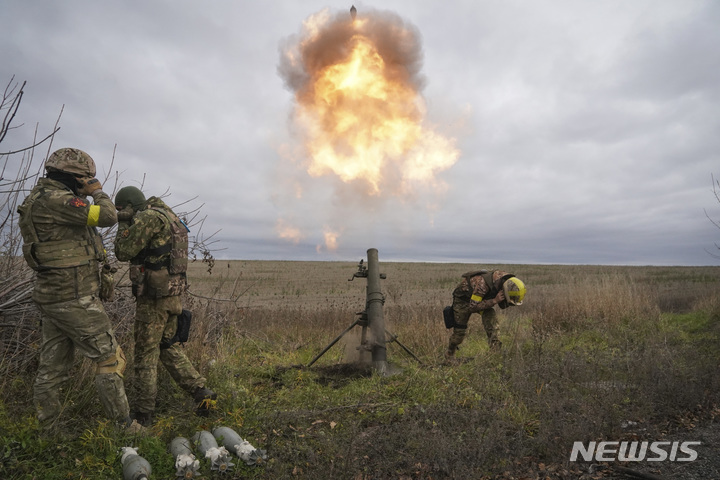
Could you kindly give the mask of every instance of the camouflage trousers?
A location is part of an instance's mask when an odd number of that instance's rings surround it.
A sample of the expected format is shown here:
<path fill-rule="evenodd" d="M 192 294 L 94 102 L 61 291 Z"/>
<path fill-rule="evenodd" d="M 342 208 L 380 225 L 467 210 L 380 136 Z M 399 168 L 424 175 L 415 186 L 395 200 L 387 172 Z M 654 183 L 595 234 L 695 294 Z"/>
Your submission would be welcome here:
<path fill-rule="evenodd" d="M 34 401 L 37 411 L 38 419 L 42 425 L 50 423 L 63 411 L 61 391 L 68 381 L 76 350 L 97 364 L 113 357 L 119 347 L 111 327 L 110 321 L 100 300 L 92 295 L 75 300 L 50 304 L 37 304 L 43 315 L 41 332 L 42 340 L 38 370 L 34 385 Z M 123 421 L 129 417 L 128 402 L 121 373 L 103 373 L 95 375 L 95 385 L 107 418 L 117 421 Z"/>
<path fill-rule="evenodd" d="M 181 296 L 171 296 L 156 299 L 140 296 L 137 300 L 134 330 L 134 377 L 132 394 L 133 410 L 139 413 L 154 413 L 157 393 L 157 371 L 159 362 L 161 362 L 175 382 L 191 396 L 198 387 L 203 387 L 206 381 L 193 366 L 183 351 L 181 345 L 176 343 L 165 349 L 160 348 L 161 341 L 171 339 L 175 334 L 177 327 L 177 316 L 182 310 Z"/>
<path fill-rule="evenodd" d="M 455 296 L 453 300 L 453 309 L 455 325 L 449 341 L 449 350 L 454 351 L 463 341 L 467 333 L 468 323 L 472 313 L 467 300 Z M 499 322 L 495 310 L 491 308 L 478 313 L 482 318 L 482 323 L 488 338 L 488 343 L 491 349 L 495 349 L 500 347 L 501 343 L 498 336 L 499 332 Z"/>

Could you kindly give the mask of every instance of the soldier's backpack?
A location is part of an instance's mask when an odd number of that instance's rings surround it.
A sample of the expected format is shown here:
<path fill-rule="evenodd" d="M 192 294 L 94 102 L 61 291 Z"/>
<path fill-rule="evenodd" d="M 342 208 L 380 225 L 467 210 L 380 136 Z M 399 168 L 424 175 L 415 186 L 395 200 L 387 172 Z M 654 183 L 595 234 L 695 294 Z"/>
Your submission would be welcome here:
<path fill-rule="evenodd" d="M 443 317 L 445 325 L 447 329 L 453 328 L 455 325 L 454 315 L 453 308 L 452 306 L 446 306 L 443 310 Z"/>
<path fill-rule="evenodd" d="M 145 267 L 155 270 L 166 266 L 170 275 L 183 274 L 187 271 L 188 257 L 188 229 L 182 220 L 171 211 L 161 208 L 149 207 L 149 209 L 160 213 L 170 228 L 171 232 L 171 242 L 160 247 L 154 248 L 146 248 L 143 252 L 144 256 L 161 256 L 169 253 L 169 255 L 164 261 L 154 264 L 144 261 Z"/>

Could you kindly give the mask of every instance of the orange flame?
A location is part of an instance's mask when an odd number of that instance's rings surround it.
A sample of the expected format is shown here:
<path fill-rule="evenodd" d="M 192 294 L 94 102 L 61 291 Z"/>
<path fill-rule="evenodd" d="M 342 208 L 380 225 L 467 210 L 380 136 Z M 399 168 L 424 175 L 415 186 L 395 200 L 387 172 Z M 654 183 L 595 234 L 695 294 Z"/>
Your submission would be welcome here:
<path fill-rule="evenodd" d="M 333 174 L 345 182 L 364 181 L 369 195 L 381 195 L 385 190 L 397 196 L 410 193 L 416 184 L 437 185 L 436 174 L 451 167 L 460 157 L 453 140 L 440 135 L 424 124 L 425 104 L 419 92 L 422 82 L 418 75 L 422 56 L 417 32 L 392 13 L 372 11 L 353 20 L 346 13 L 333 18 L 325 11 L 305 21 L 303 39 L 285 49 L 279 70 L 295 94 L 296 103 L 295 120 L 304 133 L 304 144 L 309 160 L 306 172 L 315 177 Z"/>

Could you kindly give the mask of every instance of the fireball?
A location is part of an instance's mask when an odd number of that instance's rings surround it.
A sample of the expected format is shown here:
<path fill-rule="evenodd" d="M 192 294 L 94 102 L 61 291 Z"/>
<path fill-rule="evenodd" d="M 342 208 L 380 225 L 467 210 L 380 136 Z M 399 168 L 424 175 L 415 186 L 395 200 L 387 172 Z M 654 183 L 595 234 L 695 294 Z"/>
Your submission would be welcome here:
<path fill-rule="evenodd" d="M 364 182 L 367 195 L 404 195 L 412 192 L 414 186 L 421 184 L 436 185 L 438 173 L 451 167 L 460 156 L 453 139 L 445 137 L 426 125 L 424 100 L 420 94 L 422 79 L 419 74 L 422 57 L 418 33 L 393 13 L 372 11 L 365 15 L 339 15 L 332 19 L 326 10 L 305 21 L 301 38 L 284 49 L 280 70 L 295 97 L 294 121 L 300 132 L 307 159 L 307 173 L 312 177 L 335 176 L 345 183 Z"/>

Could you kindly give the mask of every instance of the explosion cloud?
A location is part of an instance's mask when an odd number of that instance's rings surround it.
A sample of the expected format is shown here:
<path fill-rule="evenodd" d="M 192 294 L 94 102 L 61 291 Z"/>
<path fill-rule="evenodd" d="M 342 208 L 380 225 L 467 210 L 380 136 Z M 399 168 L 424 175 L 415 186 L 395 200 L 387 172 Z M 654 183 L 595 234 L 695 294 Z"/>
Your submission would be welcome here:
<path fill-rule="evenodd" d="M 343 12 L 332 15 L 326 10 L 307 18 L 300 35 L 290 39 L 282 50 L 278 70 L 286 85 L 294 93 L 293 127 L 298 136 L 305 170 L 312 177 L 334 177 L 369 197 L 411 197 L 420 185 L 439 192 L 443 184 L 435 178 L 438 173 L 451 167 L 457 160 L 459 152 L 454 145 L 454 139 L 447 138 L 426 125 L 426 108 L 421 93 L 424 81 L 420 73 L 423 58 L 419 32 L 394 13 L 371 10 L 358 12 L 354 15 Z M 337 236 L 331 236 L 332 242 L 326 244 L 332 251 L 337 245 Z"/>

